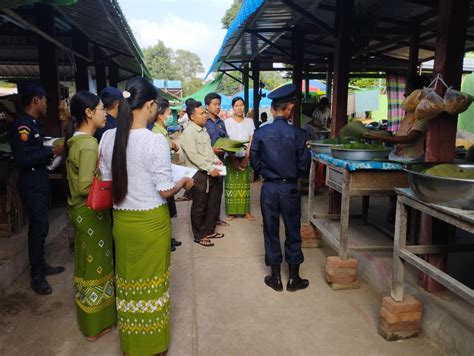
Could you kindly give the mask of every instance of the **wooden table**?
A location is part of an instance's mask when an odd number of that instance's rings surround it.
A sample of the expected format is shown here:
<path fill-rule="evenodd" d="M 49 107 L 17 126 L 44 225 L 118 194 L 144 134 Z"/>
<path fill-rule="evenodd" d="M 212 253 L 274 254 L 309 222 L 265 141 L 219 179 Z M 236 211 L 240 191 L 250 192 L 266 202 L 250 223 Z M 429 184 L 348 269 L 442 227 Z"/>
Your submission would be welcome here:
<path fill-rule="evenodd" d="M 354 196 L 363 196 L 363 201 L 362 214 L 365 220 L 367 219 L 369 196 L 384 196 L 395 195 L 394 187 L 408 187 L 407 175 L 399 165 L 400 170 L 368 169 L 352 170 L 348 168 L 340 167 L 333 164 L 324 158 L 324 155 L 313 155 L 309 178 L 310 184 L 309 188 L 307 218 L 309 223 L 311 223 L 322 232 L 323 238 L 337 250 L 340 258 L 344 260 L 348 258 L 349 250 L 366 251 L 392 251 L 392 246 L 364 246 L 350 247 L 348 230 L 349 218 L 350 198 Z M 342 194 L 341 215 L 328 215 L 317 216 L 313 214 L 314 193 L 316 165 L 317 161 L 327 166 L 326 185 L 330 188 Z M 335 235 L 328 226 L 329 221 L 337 217 L 340 221 L 340 229 Z"/>
<path fill-rule="evenodd" d="M 408 208 L 415 209 L 470 233 L 474 235 L 474 211 L 469 211 L 441 206 L 424 202 L 418 199 L 411 189 L 395 189 L 397 196 L 397 203 L 396 224 L 393 255 L 393 271 L 391 295 L 394 300 L 399 302 L 403 301 L 404 289 L 405 263 L 408 263 L 429 276 L 471 304 L 474 304 L 474 290 L 463 284 L 418 256 L 420 254 L 428 254 L 446 252 L 465 252 L 474 250 L 474 244 L 466 245 L 413 245 L 407 246 L 407 212 Z"/>

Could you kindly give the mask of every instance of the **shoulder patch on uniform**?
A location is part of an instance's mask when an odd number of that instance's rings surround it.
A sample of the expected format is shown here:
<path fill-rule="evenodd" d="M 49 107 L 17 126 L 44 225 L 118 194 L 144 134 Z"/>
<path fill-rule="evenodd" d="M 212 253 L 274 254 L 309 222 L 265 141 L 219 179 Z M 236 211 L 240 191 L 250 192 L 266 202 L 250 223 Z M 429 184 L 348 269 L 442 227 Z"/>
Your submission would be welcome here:
<path fill-rule="evenodd" d="M 30 136 L 31 130 L 28 126 L 23 125 L 18 127 L 18 132 L 20 136 L 20 140 L 25 142 L 29 140 Z"/>

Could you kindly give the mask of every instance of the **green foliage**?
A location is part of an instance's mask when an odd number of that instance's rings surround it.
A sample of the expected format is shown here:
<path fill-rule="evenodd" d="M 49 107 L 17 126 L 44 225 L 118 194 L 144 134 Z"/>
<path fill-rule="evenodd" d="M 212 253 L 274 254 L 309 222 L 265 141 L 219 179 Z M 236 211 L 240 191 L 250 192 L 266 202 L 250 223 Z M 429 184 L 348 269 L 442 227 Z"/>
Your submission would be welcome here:
<path fill-rule="evenodd" d="M 349 81 L 349 86 L 351 86 L 361 88 L 365 88 L 378 87 L 380 84 L 383 88 L 384 87 L 386 86 L 386 82 L 385 78 L 351 78 Z"/>
<path fill-rule="evenodd" d="M 226 75 L 224 75 L 220 84 L 218 88 L 218 91 L 226 95 L 227 96 L 232 96 L 234 95 L 242 89 L 241 83 L 240 83 Z M 233 72 L 232 75 L 237 78 L 241 80 L 242 80 L 242 77 L 241 73 L 237 72 Z"/>
<path fill-rule="evenodd" d="M 239 11 L 242 4 L 242 0 L 234 0 L 232 4 L 226 11 L 224 15 L 221 20 L 222 25 L 223 29 L 227 29 L 231 26 L 230 25 Z"/>
<path fill-rule="evenodd" d="M 264 83 L 265 85 L 265 89 L 271 91 L 287 82 L 288 80 L 282 76 L 280 72 L 275 71 L 271 71 L 269 72 L 261 72 L 260 75 L 260 81 Z"/>
<path fill-rule="evenodd" d="M 204 67 L 199 56 L 192 52 L 185 50 L 180 50 L 174 51 L 170 48 L 166 47 L 162 41 L 158 41 L 158 43 L 154 46 L 143 49 L 146 64 L 154 79 L 182 80 L 184 96 L 186 96 L 200 89 L 204 83 L 203 79 L 198 78 L 198 74 L 204 72 Z"/>
<path fill-rule="evenodd" d="M 15 88 L 16 86 L 16 84 L 15 83 L 11 83 L 4 81 L 0 81 L 0 87 L 7 88 Z"/>

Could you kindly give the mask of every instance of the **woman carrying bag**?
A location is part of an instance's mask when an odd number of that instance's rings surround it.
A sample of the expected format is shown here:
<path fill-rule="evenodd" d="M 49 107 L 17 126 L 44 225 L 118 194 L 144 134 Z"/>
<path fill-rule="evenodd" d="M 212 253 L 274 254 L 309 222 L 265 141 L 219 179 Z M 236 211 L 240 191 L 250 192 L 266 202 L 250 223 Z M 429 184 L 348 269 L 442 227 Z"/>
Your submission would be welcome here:
<path fill-rule="evenodd" d="M 120 340 L 123 352 L 132 355 L 149 355 L 165 353 L 168 349 L 170 338 L 169 316 L 170 304 L 168 291 L 171 233 L 171 221 L 166 199 L 174 195 L 183 188 L 190 190 L 194 181 L 189 178 L 183 178 L 174 183 L 171 174 L 171 164 L 169 146 L 164 136 L 155 134 L 147 129 L 147 125 L 155 121 L 159 107 L 157 90 L 151 83 L 141 77 L 134 77 L 127 82 L 124 97 L 119 106 L 117 129 L 108 130 L 103 136 L 100 145 L 102 156 L 100 163 L 100 170 L 104 180 L 112 179 L 114 204 L 113 221 L 113 232 L 116 255 L 116 299 Z"/>
<path fill-rule="evenodd" d="M 106 119 L 105 108 L 99 97 L 87 91 L 80 91 L 71 99 L 71 110 L 72 118 L 66 136 L 66 165 L 69 188 L 68 204 L 71 221 L 75 232 L 75 276 L 74 280 L 76 292 L 75 298 L 79 328 L 89 341 L 93 341 L 111 330 L 116 321 L 114 284 L 113 259 L 112 228 L 109 210 L 97 211 L 89 209 L 85 204 L 95 175 L 98 153 L 98 142 L 93 136 L 96 130 L 105 126 Z"/>

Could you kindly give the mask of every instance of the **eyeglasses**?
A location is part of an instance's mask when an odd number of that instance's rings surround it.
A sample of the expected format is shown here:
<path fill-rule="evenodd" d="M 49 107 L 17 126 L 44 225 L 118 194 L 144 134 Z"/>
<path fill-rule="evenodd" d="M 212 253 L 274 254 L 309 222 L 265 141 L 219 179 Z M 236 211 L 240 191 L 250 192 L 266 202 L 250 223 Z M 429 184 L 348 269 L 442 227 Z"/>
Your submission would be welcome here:
<path fill-rule="evenodd" d="M 102 108 L 95 108 L 94 111 L 99 110 L 106 112 L 104 111 L 108 110 L 104 107 Z"/>

